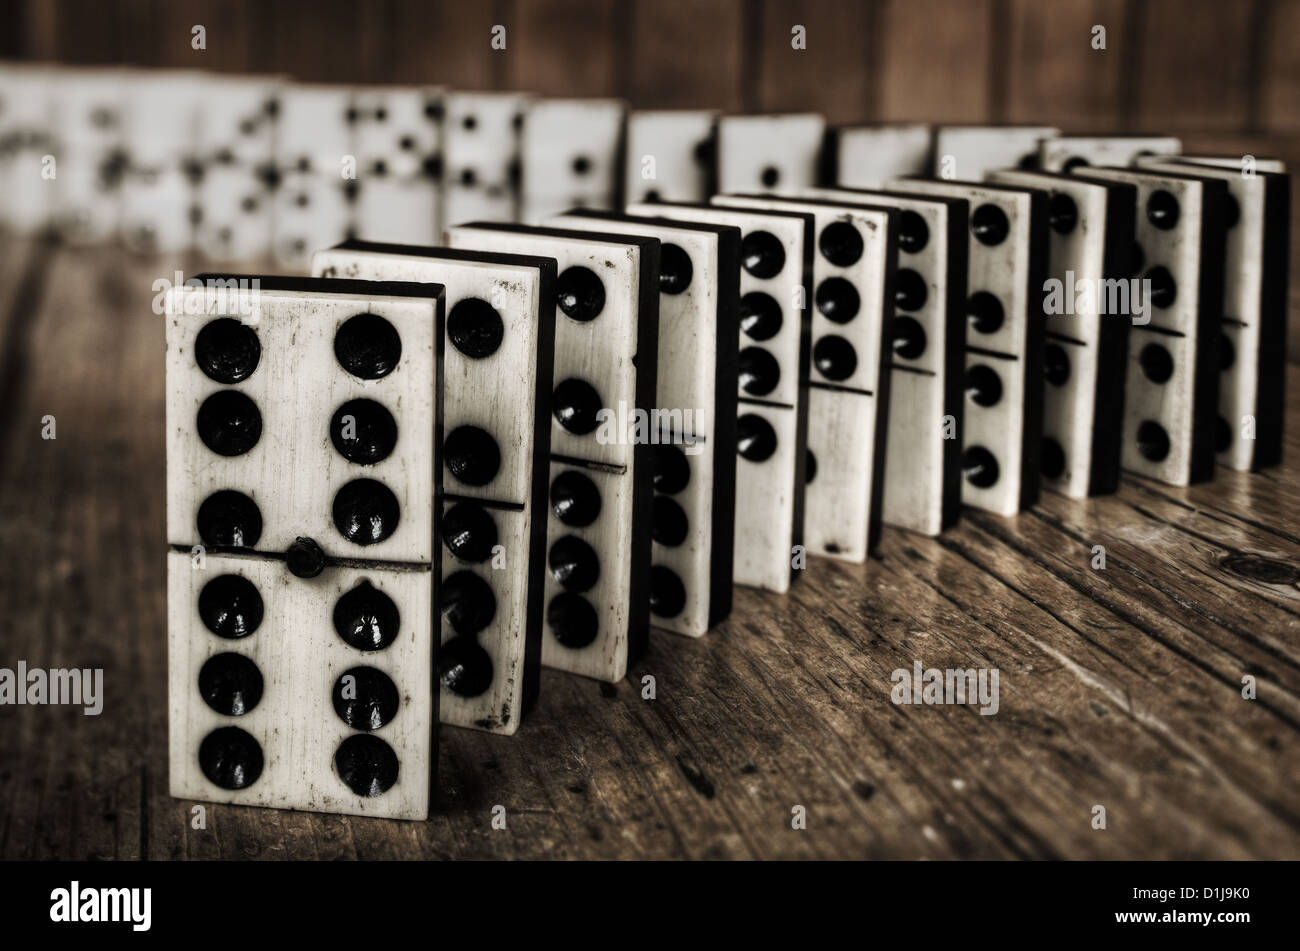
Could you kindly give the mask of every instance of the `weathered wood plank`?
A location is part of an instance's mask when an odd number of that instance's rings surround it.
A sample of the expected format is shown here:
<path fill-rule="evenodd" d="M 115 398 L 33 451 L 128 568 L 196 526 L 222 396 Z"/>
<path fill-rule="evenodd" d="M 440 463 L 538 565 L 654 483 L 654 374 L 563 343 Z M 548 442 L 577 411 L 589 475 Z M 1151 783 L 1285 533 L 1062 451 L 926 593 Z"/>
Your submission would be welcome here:
<path fill-rule="evenodd" d="M 1261 120 L 1264 127 L 1272 132 L 1289 133 L 1300 132 L 1300 44 L 1295 40 L 1300 34 L 1300 0 L 1271 0 L 1269 17 L 1265 25 L 1267 39 L 1266 48 L 1266 68 L 1262 77 Z"/>
<path fill-rule="evenodd" d="M 596 97 L 617 95 L 619 91 L 619 57 L 624 54 L 617 44 L 619 5 L 612 0 L 513 0 L 510 16 L 506 19 L 508 43 L 505 70 L 505 87 L 556 97 Z"/>
<path fill-rule="evenodd" d="M 640 108 L 703 108 L 734 112 L 743 109 L 744 101 L 742 59 L 743 17 L 748 6 L 741 0 L 637 0 L 632 6 L 628 97 Z"/>
<path fill-rule="evenodd" d="M 1010 0 L 1005 119 L 1011 122 L 1056 125 L 1068 130 L 1118 129 L 1121 112 L 1122 79 L 1126 64 L 1124 41 L 1129 5 L 1125 0 L 1060 0 L 1047 4 L 1026 0 Z M 1098 26 L 1105 28 L 1105 49 L 1093 48 L 1093 30 Z"/>
<path fill-rule="evenodd" d="M 834 0 L 811 3 L 804 0 L 765 0 L 762 6 L 762 43 L 759 53 L 758 104 L 763 111 L 807 111 L 814 103 L 830 123 L 862 122 L 876 113 L 877 78 L 875 44 L 879 13 L 878 5 L 857 0 Z M 792 46 L 794 26 L 804 27 L 807 48 L 797 49 Z"/>
<path fill-rule="evenodd" d="M 994 0 L 968 0 L 957 9 L 945 0 L 884 0 L 880 22 L 880 119 L 910 121 L 984 122 L 992 119 L 993 24 Z"/>
<path fill-rule="evenodd" d="M 1136 120 L 1141 128 L 1170 132 L 1187 130 L 1210 131 L 1247 130 L 1253 102 L 1253 59 L 1257 1 L 1224 4 L 1214 0 L 1144 0 L 1134 33 L 1141 41 L 1134 86 L 1137 101 Z"/>

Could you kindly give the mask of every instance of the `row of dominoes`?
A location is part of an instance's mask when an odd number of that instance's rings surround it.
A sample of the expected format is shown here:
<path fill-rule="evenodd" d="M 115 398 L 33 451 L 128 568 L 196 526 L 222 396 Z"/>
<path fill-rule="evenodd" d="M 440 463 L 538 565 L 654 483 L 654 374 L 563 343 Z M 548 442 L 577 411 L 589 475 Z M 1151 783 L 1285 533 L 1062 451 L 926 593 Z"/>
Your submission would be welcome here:
<path fill-rule="evenodd" d="M 810 552 L 863 562 L 886 524 L 934 535 L 953 523 L 962 503 L 1009 515 L 1034 503 L 1040 479 L 1076 498 L 1113 490 L 1122 466 L 1180 485 L 1212 474 L 1214 416 L 1243 423 L 1218 457 L 1229 465 L 1258 469 L 1279 455 L 1289 181 L 1280 165 L 1179 156 L 1176 140 L 1061 136 L 1051 129 L 825 128 L 818 116 L 727 117 L 634 113 L 618 121 L 630 149 L 622 213 L 547 207 L 531 226 L 483 220 L 447 227 L 444 247 L 351 240 L 311 257 L 312 278 L 205 275 L 168 295 L 167 362 L 170 732 L 173 794 L 189 798 L 410 818 L 429 813 L 437 722 L 513 734 L 537 694 L 540 665 L 614 682 L 622 679 L 656 627 L 699 637 L 728 615 L 733 581 L 784 592 Z M 1097 297 L 1141 274 L 1151 293 L 1103 312 Z M 1067 285 L 1068 312 L 1048 316 L 1051 281 Z M 731 190 L 709 198 L 701 166 Z M 340 237 L 325 228 L 296 254 Z M 581 140 L 581 115 L 573 113 L 563 135 Z M 837 187 L 815 187 L 830 166 Z"/>
<path fill-rule="evenodd" d="M 297 84 L 270 77 L 117 69 L 81 69 L 4 65 L 0 67 L 0 181 L 11 198 L 0 211 L 0 223 L 23 232 L 52 228 L 71 241 L 96 242 L 115 236 L 139 252 L 173 252 L 195 247 L 213 261 L 249 261 L 272 256 L 282 267 L 305 268 L 313 246 L 355 236 L 433 244 L 447 221 L 536 219 L 574 205 L 611 208 L 616 200 L 625 106 L 616 100 L 549 100 L 516 93 L 475 93 L 423 87 L 364 87 Z M 583 149 L 570 155 L 574 127 L 587 137 Z"/>

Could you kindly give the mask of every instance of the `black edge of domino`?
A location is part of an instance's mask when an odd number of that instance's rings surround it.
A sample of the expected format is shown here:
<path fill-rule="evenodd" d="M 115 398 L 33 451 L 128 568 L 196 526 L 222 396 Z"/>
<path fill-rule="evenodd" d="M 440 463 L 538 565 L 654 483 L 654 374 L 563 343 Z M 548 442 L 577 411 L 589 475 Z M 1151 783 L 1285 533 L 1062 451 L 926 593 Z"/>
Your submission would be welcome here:
<path fill-rule="evenodd" d="M 638 279 L 638 306 L 636 352 L 633 363 L 637 370 L 635 406 L 648 410 L 654 406 L 657 373 L 660 241 L 654 238 L 497 222 L 471 221 L 456 226 L 484 230 L 635 246 L 639 249 L 641 269 Z M 639 440 L 633 447 L 634 468 L 632 521 L 634 542 L 629 558 L 630 568 L 628 638 L 628 668 L 643 656 L 648 646 L 650 621 L 649 596 L 651 553 L 649 530 L 652 520 L 651 444 Z"/>
<path fill-rule="evenodd" d="M 1227 187 L 1222 181 L 1199 177 L 1204 189 L 1201 220 L 1202 229 L 1198 297 L 1196 361 L 1194 397 L 1193 430 L 1190 483 L 1212 480 L 1216 464 L 1214 432 L 1218 414 L 1220 380 L 1219 351 L 1225 292 Z"/>
<path fill-rule="evenodd" d="M 1045 357 L 1047 280 L 1050 272 L 1050 235 L 1048 217 L 1049 192 L 1038 189 L 1024 189 L 1031 194 L 1029 232 L 1030 241 L 1028 306 L 1029 310 L 1026 332 L 1025 377 L 1023 417 L 1026 424 L 1022 442 L 1020 511 L 1025 511 L 1037 503 L 1041 493 L 1042 446 L 1045 394 L 1045 383 L 1043 367 Z"/>
<path fill-rule="evenodd" d="M 1283 449 L 1287 349 L 1286 344 L 1289 315 L 1287 302 L 1290 258 L 1291 190 L 1289 174 L 1257 173 L 1265 179 L 1264 257 L 1262 270 L 1256 413 L 1256 446 L 1252 458 L 1252 472 L 1281 462 Z"/>
<path fill-rule="evenodd" d="M 658 227 L 715 234 L 718 239 L 719 274 L 715 382 L 713 420 L 714 453 L 712 507 L 711 518 L 709 627 L 713 627 L 729 615 L 733 596 L 738 380 L 739 316 L 740 229 L 736 227 L 578 208 L 564 214 L 599 220 L 649 223 Z"/>
<path fill-rule="evenodd" d="M 526 608 L 523 677 L 521 695 L 521 716 L 531 710 L 539 693 L 544 611 L 544 579 L 546 553 L 551 422 L 549 405 L 553 387 L 557 262 L 551 257 L 447 248 L 439 246 L 416 246 L 348 239 L 331 250 L 402 255 L 432 259 L 492 263 L 536 268 L 539 274 L 538 346 L 536 357 L 533 433 L 534 455 L 530 488 L 529 591 Z M 476 498 L 479 504 L 492 504 Z"/>

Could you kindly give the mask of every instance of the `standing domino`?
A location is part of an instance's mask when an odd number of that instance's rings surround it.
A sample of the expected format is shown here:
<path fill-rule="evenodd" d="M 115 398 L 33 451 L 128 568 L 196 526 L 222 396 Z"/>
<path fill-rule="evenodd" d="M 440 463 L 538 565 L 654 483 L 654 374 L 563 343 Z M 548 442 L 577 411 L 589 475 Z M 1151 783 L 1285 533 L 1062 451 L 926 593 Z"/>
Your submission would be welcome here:
<path fill-rule="evenodd" d="M 706 200 L 714 191 L 714 169 L 716 112 L 704 110 L 666 110 L 662 111 L 632 111 L 627 115 L 625 169 L 623 194 L 628 202 L 697 202 Z"/>
<path fill-rule="evenodd" d="M 786 192 L 815 185 L 818 179 L 826 124 L 822 116 L 810 113 L 724 116 L 718 121 L 717 142 L 717 185 L 720 193 L 767 192 Z"/>
<path fill-rule="evenodd" d="M 439 89 L 416 87 L 383 87 L 358 90 L 352 105 L 353 150 L 356 157 L 359 187 L 356 202 L 356 234 L 365 240 L 431 245 L 441 237 L 442 120 L 443 108 Z"/>
<path fill-rule="evenodd" d="M 552 226 L 654 237 L 660 241 L 660 286 L 656 398 L 649 429 L 655 444 L 650 611 L 655 625 L 688 636 L 701 636 L 729 615 L 732 600 L 736 459 L 736 409 L 740 244 L 740 232 L 736 227 L 596 212 L 573 211 L 550 220 Z"/>
<path fill-rule="evenodd" d="M 741 228 L 740 327 L 744 334 L 739 351 L 735 526 L 733 577 L 735 582 L 784 593 L 799 573 L 795 553 L 802 549 L 806 473 L 810 318 L 806 304 L 811 295 L 814 218 L 810 214 L 656 202 L 629 206 L 627 212 Z"/>
<path fill-rule="evenodd" d="M 654 402 L 658 332 L 659 243 L 656 239 L 591 232 L 479 222 L 448 229 L 451 246 L 554 257 L 557 262 L 557 313 L 551 410 L 550 515 L 547 528 L 546 633 L 543 637 L 542 664 L 613 683 L 625 678 L 628 666 L 643 653 L 648 641 L 651 538 L 651 447 L 648 443 L 601 439 L 600 410 L 648 411 Z"/>
<path fill-rule="evenodd" d="M 968 203 L 961 199 L 898 192 L 849 189 L 811 189 L 809 193 L 831 200 L 891 207 L 899 210 L 899 267 L 895 288 L 895 316 L 891 325 L 890 399 L 882 516 L 885 523 L 934 537 L 957 521 L 961 504 L 961 443 L 964 408 L 963 382 L 965 371 Z"/>
<path fill-rule="evenodd" d="M 897 187 L 922 193 L 964 199 L 970 205 L 967 316 L 966 402 L 963 423 L 963 503 L 1002 515 L 1012 515 L 1035 504 L 1039 495 L 1043 396 L 1042 355 L 1044 334 L 1043 305 L 1047 272 L 1048 238 L 1046 195 L 1039 191 L 985 183 L 926 179 L 901 179 Z"/>
<path fill-rule="evenodd" d="M 932 127 L 924 124 L 886 124 L 833 128 L 826 148 L 832 165 L 828 179 L 843 187 L 858 188 L 880 188 L 884 182 L 897 177 L 928 174 L 933 164 L 934 138 Z"/>
<path fill-rule="evenodd" d="M 1038 168 L 1040 144 L 1045 140 L 1052 140 L 1060 134 L 1056 127 L 1007 125 L 1003 126 L 939 126 L 935 133 L 933 175 L 949 180 L 977 181 L 992 169 L 1008 167 Z"/>
<path fill-rule="evenodd" d="M 313 256 L 315 276 L 431 282 L 446 286 L 447 325 L 442 392 L 444 485 L 441 538 L 446 549 L 441 587 L 440 710 L 443 723 L 512 735 L 536 697 L 540 667 L 546 531 L 546 487 L 551 428 L 547 411 L 553 362 L 556 264 L 553 259 L 433 248 L 351 242 Z"/>
<path fill-rule="evenodd" d="M 889 374 L 885 372 L 885 337 L 893 321 L 897 259 L 897 212 L 893 209 L 813 199 L 724 194 L 712 200 L 722 207 L 796 211 L 814 215 L 818 246 L 813 266 L 814 304 L 812 327 L 806 503 L 804 533 L 810 551 L 856 562 L 864 561 L 880 537 L 889 400 Z"/>
<path fill-rule="evenodd" d="M 1221 319 L 1223 315 L 1226 185 L 1210 178 L 1164 171 L 1089 167 L 1080 171 L 1088 177 L 1131 184 L 1137 187 L 1136 239 L 1143 282 L 1150 282 L 1144 322 L 1133 322 L 1125 397 L 1122 466 L 1167 484 L 1184 485 L 1212 479 L 1215 461 L 1214 430 L 1218 410 Z"/>
<path fill-rule="evenodd" d="M 1175 162 L 1141 163 L 1153 170 L 1184 172 L 1222 181 L 1228 190 L 1224 301 L 1219 363 L 1221 374 L 1218 418 L 1215 427 L 1215 446 L 1218 462 L 1238 471 L 1256 471 L 1281 462 L 1285 397 L 1287 309 L 1290 227 L 1290 180 L 1281 162 L 1260 159 L 1247 166 L 1240 157 L 1185 157 Z"/>
<path fill-rule="evenodd" d="M 1041 473 L 1047 485 L 1075 499 L 1115 492 L 1118 485 L 1129 333 L 1133 303 L 1129 291 L 1135 223 L 1136 189 L 1129 184 L 1086 178 L 1086 169 L 1075 175 L 1032 171 L 1002 170 L 989 173 L 989 181 L 1048 191 L 1050 236 L 1049 273 L 1056 286 L 1048 292 L 1044 360 L 1044 404 Z"/>
<path fill-rule="evenodd" d="M 626 107 L 622 101 L 610 99 L 538 99 L 524 115 L 520 145 L 522 203 L 521 220 L 532 225 L 572 207 L 613 209 L 623 166 L 623 130 Z"/>
<path fill-rule="evenodd" d="M 166 309 L 170 791 L 177 798 L 409 819 L 427 818 L 432 800 L 437 710 L 433 611 L 438 562 L 434 516 L 441 478 L 436 446 L 443 304 L 441 285 L 205 275 L 168 293 Z"/>
<path fill-rule="evenodd" d="M 1059 136 L 1040 143 L 1038 164 L 1044 171 L 1071 172 L 1082 166 L 1126 166 L 1143 156 L 1165 156 L 1182 152 L 1181 142 L 1177 137 L 1138 134 L 1132 135 L 1083 136 L 1077 135 Z"/>
<path fill-rule="evenodd" d="M 445 95 L 444 146 L 444 221 L 448 226 L 471 220 L 514 221 L 519 212 L 520 154 L 520 132 L 530 97 L 519 93 L 450 91 Z"/>

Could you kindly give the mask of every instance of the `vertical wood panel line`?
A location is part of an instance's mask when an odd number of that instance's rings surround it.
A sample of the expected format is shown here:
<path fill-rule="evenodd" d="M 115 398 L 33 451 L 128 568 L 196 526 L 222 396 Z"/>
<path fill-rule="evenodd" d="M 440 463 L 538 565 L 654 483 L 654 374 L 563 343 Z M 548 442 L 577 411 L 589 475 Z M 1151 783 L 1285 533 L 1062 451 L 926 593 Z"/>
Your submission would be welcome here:
<path fill-rule="evenodd" d="M 1251 12 L 1252 18 L 1247 65 L 1248 85 L 1247 111 L 1244 120 L 1245 131 L 1252 133 L 1262 132 L 1265 125 L 1264 112 L 1267 79 L 1271 64 L 1271 32 L 1275 11 L 1275 0 L 1255 0 Z"/>
<path fill-rule="evenodd" d="M 741 64 L 741 104 L 744 112 L 758 112 L 760 79 L 762 74 L 762 56 L 764 19 L 763 0 L 746 0 L 742 25 Z"/>
<path fill-rule="evenodd" d="M 614 92 L 616 96 L 630 102 L 633 91 L 633 80 L 637 47 L 635 32 L 636 9 L 638 0 L 627 0 L 615 4 L 613 19 L 613 41 L 616 52 L 614 67 Z"/>
<path fill-rule="evenodd" d="M 1121 58 L 1124 65 L 1121 72 L 1119 114 L 1120 128 L 1131 132 L 1136 126 L 1136 118 L 1140 113 L 1139 93 L 1143 79 L 1141 43 L 1148 19 L 1147 0 L 1128 0 L 1128 11 L 1123 28 Z"/>
<path fill-rule="evenodd" d="M 493 0 L 492 6 L 495 25 L 505 24 L 507 36 L 507 49 L 504 55 L 499 55 L 501 51 L 492 51 L 491 66 L 491 81 L 492 89 L 499 91 L 510 89 L 514 81 L 510 58 L 518 40 L 513 35 L 515 24 L 514 14 L 515 6 L 512 0 Z M 490 38 L 483 38 L 484 43 Z"/>
<path fill-rule="evenodd" d="M 1010 0 L 994 0 L 990 7 L 990 16 L 987 24 L 989 57 L 988 70 L 988 117 L 995 122 L 1005 122 L 1008 109 L 1008 95 L 1011 22 Z"/>
<path fill-rule="evenodd" d="M 878 64 L 883 62 L 884 41 L 883 36 L 885 15 L 883 7 L 885 0 L 871 0 L 865 22 L 864 49 L 868 58 L 868 62 L 876 65 L 868 71 L 862 118 L 865 121 L 880 121 L 883 105 L 882 72 Z"/>

